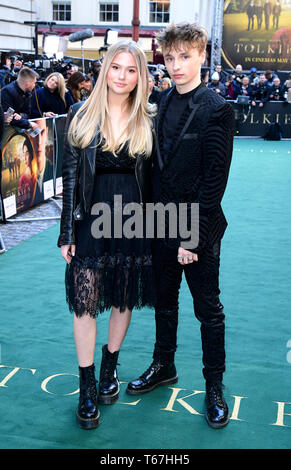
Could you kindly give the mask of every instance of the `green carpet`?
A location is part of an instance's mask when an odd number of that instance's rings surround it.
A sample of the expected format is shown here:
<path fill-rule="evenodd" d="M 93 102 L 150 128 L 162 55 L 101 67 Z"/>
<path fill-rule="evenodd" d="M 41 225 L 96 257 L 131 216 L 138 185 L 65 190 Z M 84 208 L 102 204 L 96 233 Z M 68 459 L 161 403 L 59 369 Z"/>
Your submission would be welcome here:
<path fill-rule="evenodd" d="M 94 431 L 79 430 L 75 422 L 75 409 L 77 404 L 78 370 L 72 331 L 72 317 L 65 303 L 63 282 L 65 265 L 56 246 L 58 224 L 22 243 L 0 257 L 1 314 L 0 403 L 0 448 L 5 449 L 87 449 L 248 449 L 257 448 L 290 449 L 291 404 L 291 343 L 290 307 L 291 225 L 290 197 L 291 193 L 291 147 L 289 141 L 273 142 L 236 139 L 230 178 L 223 205 L 229 224 L 222 246 L 221 277 L 222 302 L 225 306 L 227 367 L 224 379 L 225 395 L 230 407 L 232 418 L 228 426 L 220 430 L 209 429 L 204 417 L 204 392 L 204 382 L 201 371 L 201 351 L 199 323 L 193 314 L 191 297 L 183 280 L 180 297 L 180 320 L 176 363 L 180 381 L 173 386 L 160 388 L 139 398 L 125 395 L 126 384 L 122 383 L 120 401 L 114 405 L 101 407 L 101 425 Z M 154 315 L 152 310 L 135 311 L 119 360 L 119 377 L 124 383 L 134 378 L 148 366 L 151 360 L 154 337 Z M 98 319 L 98 335 L 95 360 L 98 371 L 102 346 L 107 341 L 108 312 Z"/>

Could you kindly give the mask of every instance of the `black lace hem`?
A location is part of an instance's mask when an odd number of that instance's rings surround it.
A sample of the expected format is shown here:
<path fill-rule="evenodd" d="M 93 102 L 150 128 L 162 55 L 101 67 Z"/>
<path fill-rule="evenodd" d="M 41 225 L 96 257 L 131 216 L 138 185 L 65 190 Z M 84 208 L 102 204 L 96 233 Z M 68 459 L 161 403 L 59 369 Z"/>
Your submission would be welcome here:
<path fill-rule="evenodd" d="M 120 309 L 121 313 L 128 309 L 140 309 L 146 307 L 153 308 L 155 304 L 155 295 L 153 286 L 152 265 L 151 256 L 146 255 L 140 256 L 126 256 L 122 254 L 116 254 L 114 257 L 107 254 L 98 258 L 80 258 L 75 256 L 71 263 L 67 264 L 65 277 L 66 295 L 66 299 L 70 311 L 75 313 L 77 317 L 87 314 L 93 317 L 109 309 L 113 306 Z"/>

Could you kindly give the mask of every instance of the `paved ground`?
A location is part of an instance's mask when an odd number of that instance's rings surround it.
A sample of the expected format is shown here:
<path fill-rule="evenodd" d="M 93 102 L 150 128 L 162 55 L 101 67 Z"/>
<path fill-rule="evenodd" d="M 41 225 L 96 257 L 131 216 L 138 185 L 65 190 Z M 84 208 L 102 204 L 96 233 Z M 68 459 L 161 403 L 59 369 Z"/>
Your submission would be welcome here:
<path fill-rule="evenodd" d="M 30 237 L 44 230 L 54 224 L 58 223 L 60 217 L 62 205 L 62 198 L 52 198 L 30 209 L 8 219 L 7 223 L 0 222 L 0 253 L 3 248 L 1 245 L 1 235 L 5 249 L 8 250 Z M 43 220 L 21 221 L 21 219 L 44 218 L 47 217 L 58 217 L 50 220 Z M 16 222 L 12 222 L 12 220 L 16 220 Z"/>

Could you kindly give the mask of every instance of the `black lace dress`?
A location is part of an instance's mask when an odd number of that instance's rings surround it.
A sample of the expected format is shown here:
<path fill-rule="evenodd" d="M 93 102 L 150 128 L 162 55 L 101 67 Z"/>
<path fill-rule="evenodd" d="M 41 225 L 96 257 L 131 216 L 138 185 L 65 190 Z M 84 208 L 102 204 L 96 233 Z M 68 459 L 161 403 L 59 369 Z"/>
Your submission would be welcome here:
<path fill-rule="evenodd" d="M 74 312 L 78 317 L 87 314 L 93 317 L 114 306 L 121 310 L 154 306 L 154 299 L 152 272 L 151 240 L 142 235 L 145 233 L 145 223 L 143 223 L 143 234 L 129 238 L 124 235 L 124 224 L 127 219 L 131 226 L 135 230 L 129 219 L 134 214 L 126 215 L 122 214 L 127 203 L 140 202 L 139 190 L 135 175 L 135 164 L 136 160 L 128 155 L 128 151 L 125 147 L 116 157 L 111 152 L 104 152 L 101 148 L 97 148 L 95 179 L 94 189 L 92 199 L 92 208 L 97 203 L 106 203 L 106 208 L 95 215 L 89 214 L 81 221 L 76 222 L 76 253 L 71 262 L 66 268 L 66 296 L 70 311 Z M 99 217 L 103 217 L 103 226 Z M 102 233 L 106 235 L 101 237 Z"/>

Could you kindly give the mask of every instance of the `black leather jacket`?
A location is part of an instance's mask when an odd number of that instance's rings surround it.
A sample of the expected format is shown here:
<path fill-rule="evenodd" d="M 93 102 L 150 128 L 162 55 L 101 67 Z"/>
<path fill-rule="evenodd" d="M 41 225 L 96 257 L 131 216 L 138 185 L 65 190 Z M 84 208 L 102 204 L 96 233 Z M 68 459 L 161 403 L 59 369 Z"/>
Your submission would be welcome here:
<path fill-rule="evenodd" d="M 90 213 L 91 207 L 91 202 L 95 173 L 96 147 L 98 140 L 97 135 L 88 147 L 84 149 L 77 148 L 69 144 L 67 137 L 69 126 L 75 114 L 84 103 L 80 102 L 72 105 L 68 113 L 65 130 L 62 169 L 63 189 L 63 203 L 60 228 L 60 234 L 57 244 L 59 246 L 75 243 L 75 233 L 74 235 L 75 222 L 83 219 L 85 215 Z M 143 206 L 146 202 L 151 202 L 151 186 L 152 158 L 148 158 L 138 155 L 136 159 L 135 173 L 140 195 L 140 202 Z"/>

